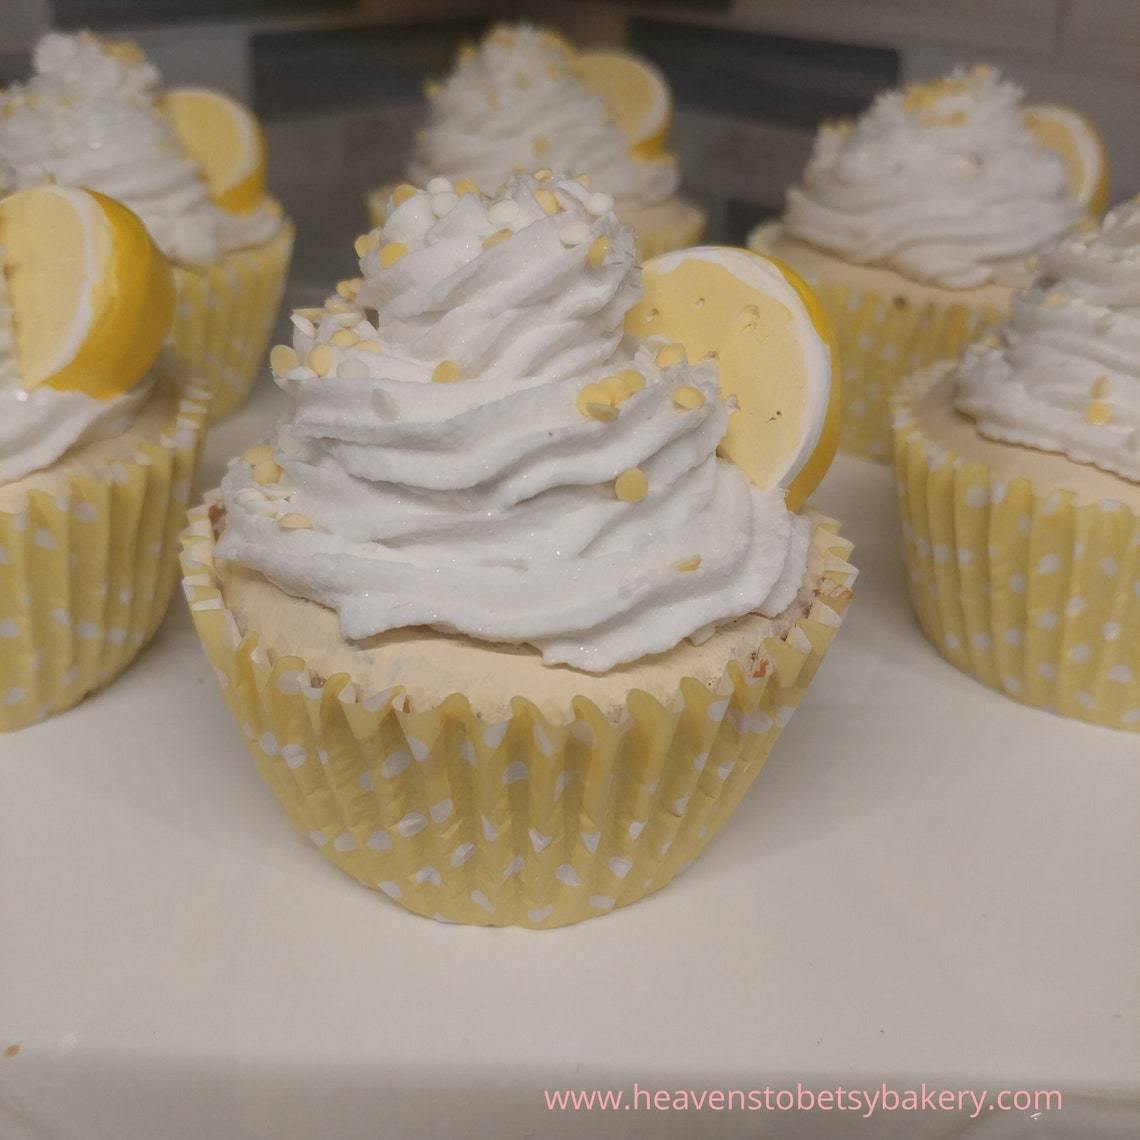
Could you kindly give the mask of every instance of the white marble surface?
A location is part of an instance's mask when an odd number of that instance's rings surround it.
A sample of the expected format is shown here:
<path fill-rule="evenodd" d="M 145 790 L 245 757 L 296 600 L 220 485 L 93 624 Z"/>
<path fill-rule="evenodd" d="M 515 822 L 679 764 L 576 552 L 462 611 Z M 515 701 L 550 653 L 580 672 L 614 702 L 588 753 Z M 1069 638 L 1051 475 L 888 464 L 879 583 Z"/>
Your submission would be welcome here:
<path fill-rule="evenodd" d="M 840 459 L 816 499 L 857 543 L 858 597 L 814 687 L 739 811 L 695 867 L 659 895 L 609 917 L 547 934 L 441 926 L 411 915 L 335 870 L 295 833 L 258 777 L 218 693 L 179 597 L 154 643 L 111 688 L 46 724 L 0 738 L 0 1136 L 5 1140 L 149 1140 L 577 1136 L 950 1137 L 966 1123 L 943 1115 L 879 1115 L 863 1126 L 834 1114 L 653 1113 L 550 1115 L 542 1088 L 826 1086 L 926 1082 L 949 1086 L 1060 1088 L 1074 1105 L 1071 1129 L 1054 1115 L 1047 1138 L 1137 1135 L 1130 1109 L 1098 1107 L 1099 1098 L 1140 1102 L 1140 739 L 1035 713 L 981 687 L 937 658 L 914 626 L 904 593 L 890 478 L 886 469 Z M 263 384 L 252 403 L 210 438 L 204 482 L 282 408 L 277 392 Z M 1047 1136 L 1031 1119 L 1002 1118 L 1000 1136 Z"/>

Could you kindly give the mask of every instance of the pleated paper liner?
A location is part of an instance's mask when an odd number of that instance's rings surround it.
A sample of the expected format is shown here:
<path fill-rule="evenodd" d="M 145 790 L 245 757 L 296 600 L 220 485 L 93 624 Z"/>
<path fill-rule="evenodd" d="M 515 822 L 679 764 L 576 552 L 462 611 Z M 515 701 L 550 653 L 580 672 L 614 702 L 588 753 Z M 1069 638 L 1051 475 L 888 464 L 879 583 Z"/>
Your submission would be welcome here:
<path fill-rule="evenodd" d="M 213 391 L 209 417 L 214 422 L 236 409 L 248 396 L 266 352 L 281 301 L 293 247 L 294 229 L 287 219 L 276 235 L 263 245 L 226 253 L 219 261 L 204 267 L 173 266 L 178 296 L 171 339 L 188 375 L 201 376 Z"/>
<path fill-rule="evenodd" d="M 115 461 L 96 474 L 70 477 L 63 494 L 32 489 L 22 510 L 0 512 L 0 732 L 21 728 L 72 706 L 121 672 L 153 635 L 164 615 L 176 580 L 178 543 L 204 430 L 209 392 L 192 386 L 181 397 L 158 441 L 140 443 L 132 461 Z"/>
<path fill-rule="evenodd" d="M 624 208 L 618 203 L 617 213 L 620 219 L 634 229 L 638 258 L 643 261 L 660 254 L 695 245 L 700 239 L 706 226 L 706 215 L 697 205 L 676 197 L 658 206 L 647 207 L 629 206 Z M 387 184 L 368 193 L 366 201 L 371 227 L 383 226 L 385 220 L 387 200 L 395 186 Z"/>
<path fill-rule="evenodd" d="M 894 460 L 912 602 L 925 635 L 948 661 L 988 686 L 1023 703 L 1091 723 L 1140 732 L 1140 518 L 1124 504 L 1110 500 L 1078 505 L 1067 491 L 1037 494 L 1027 478 L 999 482 L 985 463 L 967 462 L 926 435 L 912 413 L 917 400 L 946 373 L 947 365 L 930 369 L 906 381 L 895 402 Z"/>
<path fill-rule="evenodd" d="M 832 521 L 816 516 L 815 543 L 825 558 L 820 593 L 808 613 L 781 638 L 767 641 L 752 668 L 731 661 L 714 689 L 687 678 L 666 706 L 634 690 L 618 719 L 608 719 L 587 698 L 574 698 L 567 723 L 555 723 L 523 696 L 513 698 L 509 720 L 491 724 L 477 717 L 463 694 L 452 694 L 434 707 L 416 708 L 400 689 L 365 695 L 344 672 L 322 680 L 298 657 L 271 658 L 260 645 L 257 631 L 240 629 L 221 592 L 214 564 L 214 535 L 207 506 L 193 511 L 183 539 L 184 586 L 197 630 L 254 762 L 296 827 L 343 871 L 419 914 L 447 922 L 549 928 L 603 915 L 663 887 L 698 855 L 742 798 L 799 703 L 840 624 L 856 571 L 846 560 L 851 548 Z"/>
<path fill-rule="evenodd" d="M 995 308 L 979 308 L 953 303 L 913 303 L 902 297 L 826 281 L 816 273 L 797 266 L 794 258 L 786 261 L 805 278 L 828 313 L 836 336 L 843 369 L 844 419 L 840 447 L 845 453 L 883 463 L 891 462 L 891 401 L 902 379 L 939 360 L 956 358 L 968 344 L 980 338 L 988 329 L 1008 319 L 1008 315 Z M 779 227 L 763 225 L 750 236 L 749 247 L 772 254 L 772 241 Z"/>

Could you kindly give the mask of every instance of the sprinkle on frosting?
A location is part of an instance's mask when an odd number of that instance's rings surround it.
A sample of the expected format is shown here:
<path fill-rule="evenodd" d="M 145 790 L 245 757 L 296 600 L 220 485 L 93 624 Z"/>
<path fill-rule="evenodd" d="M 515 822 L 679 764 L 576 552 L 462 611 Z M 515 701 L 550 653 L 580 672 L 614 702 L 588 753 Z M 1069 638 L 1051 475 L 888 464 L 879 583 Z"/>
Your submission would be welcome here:
<path fill-rule="evenodd" d="M 1076 462 L 1088 463 L 1140 483 L 1140 202 L 1138 198 L 1120 205 L 1107 216 L 1100 231 L 1072 236 L 1041 257 L 1041 277 L 1027 293 L 1014 299 L 1011 320 L 996 340 L 970 347 L 957 369 L 957 408 L 976 419 L 979 432 L 994 439 L 1063 453 Z"/>
<path fill-rule="evenodd" d="M 478 47 L 461 50 L 454 72 L 429 96 L 430 112 L 429 125 L 418 138 L 410 175 L 419 184 L 438 174 L 469 179 L 488 192 L 511 174 L 541 165 L 549 178 L 551 171 L 589 171 L 599 187 L 622 199 L 655 202 L 668 198 L 677 188 L 678 174 L 673 157 L 665 155 L 650 160 L 631 157 L 626 137 L 609 117 L 602 99 L 578 80 L 573 69 L 573 52 L 560 37 L 525 25 L 495 27 Z"/>
<path fill-rule="evenodd" d="M 495 198 L 467 193 L 442 217 L 435 215 L 432 189 L 390 201 L 378 248 L 398 243 L 403 255 L 386 266 L 368 250 L 359 257 L 363 281 L 347 314 L 320 313 L 308 326 L 295 325 L 293 347 L 300 360 L 327 352 L 327 376 L 275 369 L 275 378 L 296 407 L 272 439 L 272 459 L 232 464 L 222 484 L 227 513 L 219 554 L 265 575 L 285 591 L 336 609 L 345 638 L 356 641 L 397 628 L 427 626 L 492 642 L 527 643 L 547 662 L 601 673 L 751 612 L 778 615 L 795 599 L 805 572 L 810 523 L 787 512 L 781 491 L 759 491 L 735 465 L 715 455 L 729 414 L 717 397 L 716 366 L 675 360 L 664 370 L 655 361 L 667 340 L 636 341 L 624 334 L 624 316 L 642 293 L 632 233 L 612 215 L 589 210 L 590 190 L 570 178 L 519 175 Z M 336 343 L 341 318 L 376 348 Z M 588 251 L 600 236 L 610 243 L 603 264 L 591 266 Z M 565 224 L 585 226 L 583 240 L 568 245 L 561 234 Z M 273 483 L 257 479 L 266 461 L 280 469 Z M 538 196 L 552 194 L 560 209 L 550 215 Z M 486 238 L 505 231 L 503 240 L 485 249 Z"/>
<path fill-rule="evenodd" d="M 959 70 L 936 82 L 883 93 L 862 118 L 841 128 L 825 127 L 820 131 L 801 186 L 789 189 L 785 224 L 790 235 L 857 263 L 890 267 L 915 280 L 952 288 L 972 288 L 994 281 L 1012 283 L 1024 278 L 1024 259 L 1051 244 L 1084 214 L 1070 192 L 1063 161 L 1036 138 L 1023 121 L 1023 92 L 986 66 Z"/>

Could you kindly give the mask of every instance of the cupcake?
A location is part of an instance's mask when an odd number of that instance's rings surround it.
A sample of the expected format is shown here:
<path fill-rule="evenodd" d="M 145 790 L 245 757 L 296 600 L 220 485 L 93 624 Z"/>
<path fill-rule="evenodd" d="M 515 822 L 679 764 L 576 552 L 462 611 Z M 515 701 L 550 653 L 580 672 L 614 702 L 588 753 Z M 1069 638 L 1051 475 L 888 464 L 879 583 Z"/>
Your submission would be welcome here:
<path fill-rule="evenodd" d="M 704 212 L 676 194 L 679 178 L 675 157 L 665 150 L 671 118 L 671 98 L 665 79 L 645 61 L 616 52 L 575 53 L 559 35 L 528 26 L 497 26 L 479 46 L 462 49 L 455 71 L 441 84 L 428 86 L 429 124 L 419 133 L 408 175 L 411 182 L 445 194 L 470 182 L 491 194 L 515 172 L 549 169 L 560 173 L 589 175 L 594 191 L 614 198 L 616 215 L 636 232 L 639 253 L 643 258 L 696 243 L 704 229 Z M 375 191 L 370 198 L 371 221 L 380 226 L 390 187 Z"/>
<path fill-rule="evenodd" d="M 829 343 L 803 287 L 767 260 L 742 250 L 691 249 L 637 269 L 632 232 L 575 180 L 517 175 L 492 199 L 470 191 L 441 212 L 438 194 L 419 191 L 388 206 L 385 225 L 358 242 L 361 277 L 344 283 L 323 309 L 297 312 L 293 344 L 272 350 L 273 373 L 295 408 L 274 435 L 236 460 L 184 535 L 184 582 L 196 626 L 254 761 L 296 825 L 340 868 L 419 914 L 462 923 L 551 927 L 597 916 L 664 886 L 699 853 L 745 792 L 818 667 L 851 594 L 850 546 L 827 518 L 795 509 L 821 475 L 837 431 Z"/>
<path fill-rule="evenodd" d="M 1029 291 L 1014 298 L 1010 323 L 966 350 L 957 362 L 943 362 L 905 382 L 897 399 L 894 455 L 912 597 L 923 630 L 944 657 L 982 682 L 1025 703 L 1108 727 L 1140 732 L 1140 203 L 1140 198 L 1116 208 L 1097 231 L 1066 239 L 1041 259 L 1042 275 Z"/>
<path fill-rule="evenodd" d="M 249 110 L 218 92 L 196 89 L 161 91 L 159 74 L 133 44 L 104 42 L 87 33 L 69 35 L 50 33 L 36 45 L 33 79 L 0 95 L 0 158 L 12 168 L 20 186 L 47 182 L 88 187 L 123 202 L 143 220 L 155 242 L 173 263 L 177 298 L 171 337 L 186 370 L 213 386 L 212 418 L 225 415 L 245 399 L 261 364 L 279 304 L 292 248 L 292 227 L 265 189 L 265 149 L 259 126 Z"/>
<path fill-rule="evenodd" d="M 0 730 L 17 729 L 74 704 L 121 672 L 153 634 L 167 607 L 175 579 L 175 551 L 202 434 L 207 392 L 190 388 L 160 356 L 175 304 L 172 271 L 138 218 L 114 200 L 78 188 L 38 187 L 0 198 Z"/>
<path fill-rule="evenodd" d="M 785 259 L 811 282 L 834 321 L 843 362 L 847 412 L 842 447 L 851 454 L 889 462 L 889 399 L 902 377 L 936 360 L 954 358 L 966 344 L 1006 317 L 1013 290 L 1026 287 L 1032 275 L 1025 262 L 1083 218 L 1103 210 L 1107 192 L 1105 159 L 1093 128 L 1073 112 L 1057 107 L 1025 108 L 1022 92 L 991 68 L 980 66 L 935 81 L 881 94 L 862 119 L 822 127 L 801 184 L 789 190 L 783 221 L 761 227 L 748 239 L 751 247 Z"/>

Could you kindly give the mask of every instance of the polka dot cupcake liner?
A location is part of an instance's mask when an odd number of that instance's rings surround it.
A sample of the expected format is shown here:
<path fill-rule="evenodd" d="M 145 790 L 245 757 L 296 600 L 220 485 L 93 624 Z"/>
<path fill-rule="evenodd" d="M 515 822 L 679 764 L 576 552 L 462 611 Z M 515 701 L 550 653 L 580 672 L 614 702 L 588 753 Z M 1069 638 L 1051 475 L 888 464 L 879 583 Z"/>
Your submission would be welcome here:
<path fill-rule="evenodd" d="M 1080 720 L 1117 729 L 1140 731 L 1140 532 L 1140 516 L 1113 499 L 1078 505 L 1067 491 L 1038 495 L 1027 478 L 999 482 L 985 463 L 967 462 L 926 435 L 913 416 L 914 403 L 946 372 L 944 367 L 925 370 L 906 382 L 895 401 L 894 463 L 911 597 L 921 628 L 943 657 L 984 684 L 1026 704 Z"/>
<path fill-rule="evenodd" d="M 116 461 L 87 475 L 72 475 L 55 493 L 33 488 L 17 510 L 0 510 L 0 731 L 16 730 L 70 707 L 120 674 L 152 636 L 165 614 L 177 577 L 177 547 L 204 432 L 209 392 L 193 387 L 184 393 L 157 442 L 140 442 L 132 461 Z"/>
<path fill-rule="evenodd" d="M 715 687 L 685 678 L 666 704 L 633 690 L 619 716 L 610 719 L 583 696 L 572 700 L 566 723 L 555 723 L 523 696 L 513 698 L 510 719 L 492 724 L 476 716 L 463 693 L 452 694 L 432 707 L 415 707 L 400 689 L 364 694 L 346 673 L 321 679 L 298 657 L 270 657 L 254 630 L 242 630 L 227 607 L 214 569 L 214 531 L 208 506 L 193 511 L 183 539 L 184 587 L 198 632 L 253 761 L 298 830 L 343 871 L 413 912 L 445 922 L 548 928 L 574 923 L 626 906 L 666 885 L 695 859 L 739 803 L 801 700 L 841 622 L 856 571 L 846 560 L 851 548 L 832 521 L 817 516 L 814 542 L 825 557 L 821 589 L 808 614 L 781 637 L 766 642 L 751 668 L 731 661 Z"/>
<path fill-rule="evenodd" d="M 292 254 L 294 230 L 287 220 L 272 239 L 260 246 L 229 252 L 217 262 L 202 268 L 173 266 L 178 300 L 170 338 L 187 374 L 201 377 L 211 388 L 210 419 L 215 421 L 235 410 L 247 398 L 263 361 L 278 312 Z"/>
<path fill-rule="evenodd" d="M 826 281 L 816 273 L 800 269 L 791 258 L 788 263 L 804 276 L 830 317 L 837 341 L 843 374 L 844 422 L 839 446 L 844 453 L 886 464 L 891 463 L 891 401 L 903 379 L 939 360 L 956 358 L 968 344 L 980 338 L 987 330 L 1005 321 L 1009 315 L 993 308 L 973 308 L 959 304 L 915 303 L 903 297 Z M 778 227 L 759 227 L 748 240 L 752 248 L 769 253 L 771 241 L 779 231 Z"/>

